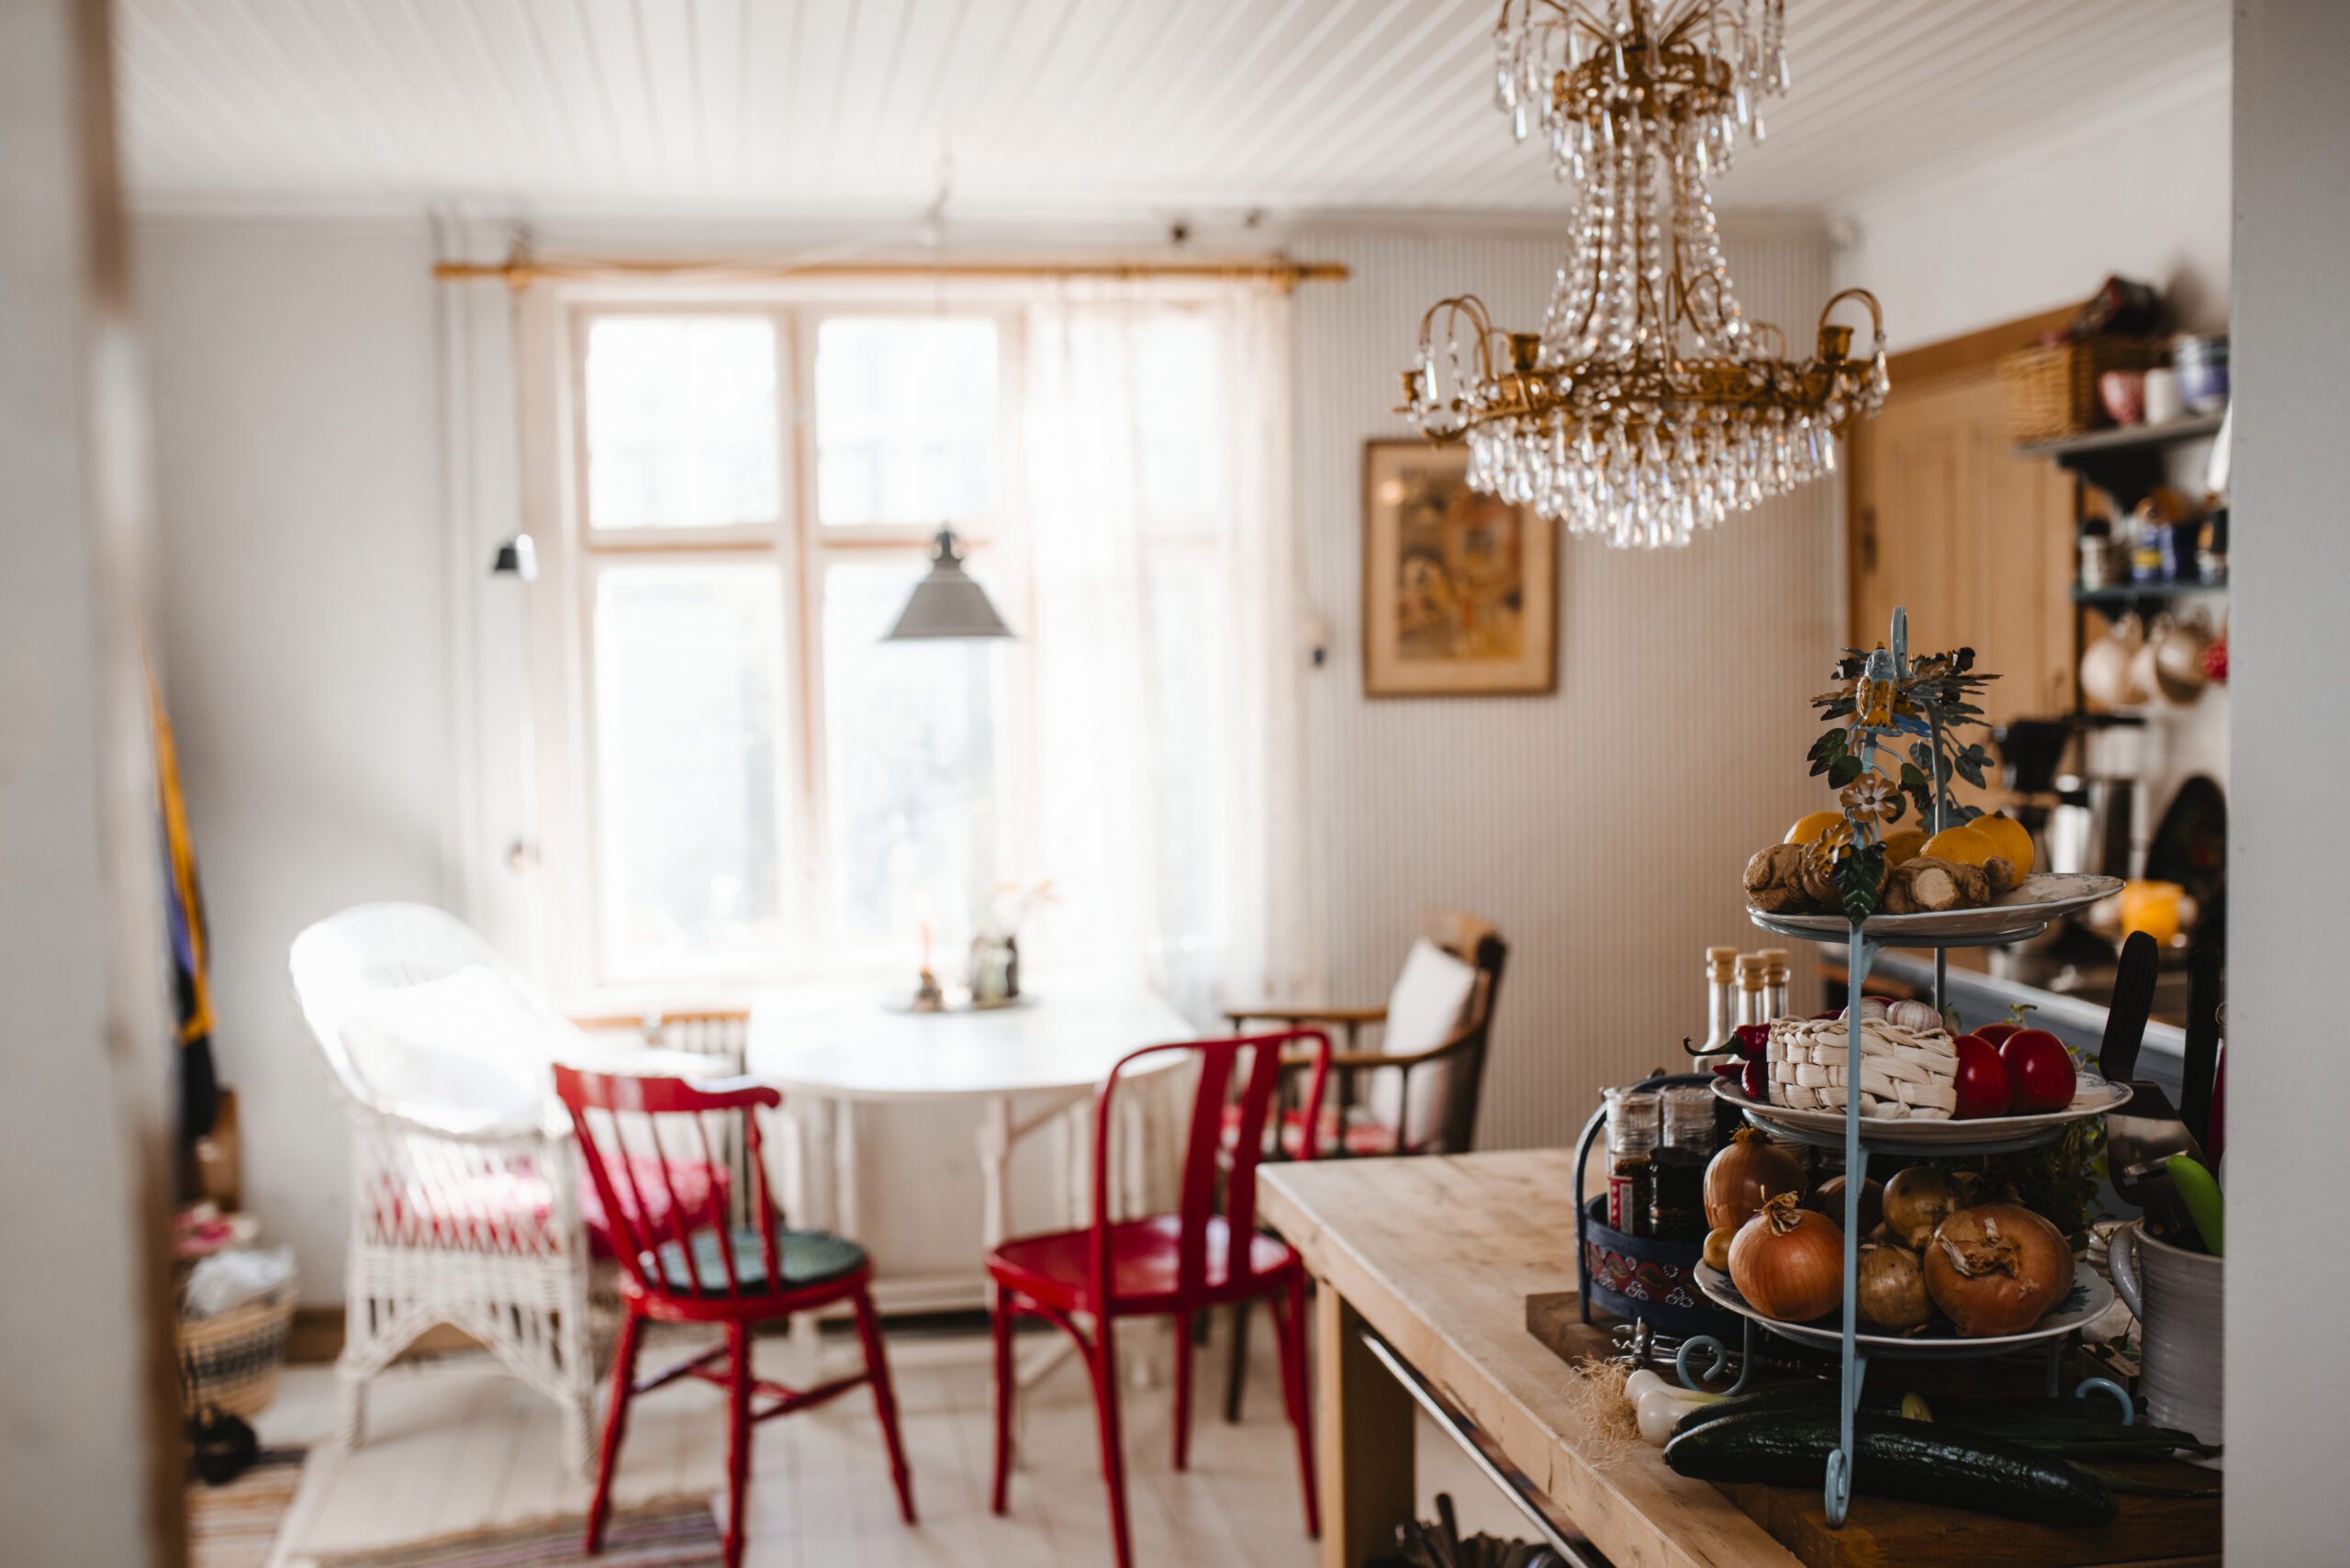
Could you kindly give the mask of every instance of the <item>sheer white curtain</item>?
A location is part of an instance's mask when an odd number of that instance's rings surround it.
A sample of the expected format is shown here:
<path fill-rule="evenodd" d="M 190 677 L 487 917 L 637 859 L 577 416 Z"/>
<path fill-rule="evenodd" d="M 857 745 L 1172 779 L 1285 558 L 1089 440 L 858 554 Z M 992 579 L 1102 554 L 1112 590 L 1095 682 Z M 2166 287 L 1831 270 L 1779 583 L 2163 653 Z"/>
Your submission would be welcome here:
<path fill-rule="evenodd" d="M 1024 358 L 1031 599 L 1027 633 L 1038 758 L 1035 864 L 1054 879 L 1058 901 L 1032 924 L 1035 963 L 1149 981 L 1203 1026 L 1225 1004 L 1297 1000 L 1318 993 L 1323 976 L 1303 699 L 1306 659 L 1291 437 L 1288 299 L 1269 286 L 1247 286 L 1071 287 L 1028 312 Z"/>

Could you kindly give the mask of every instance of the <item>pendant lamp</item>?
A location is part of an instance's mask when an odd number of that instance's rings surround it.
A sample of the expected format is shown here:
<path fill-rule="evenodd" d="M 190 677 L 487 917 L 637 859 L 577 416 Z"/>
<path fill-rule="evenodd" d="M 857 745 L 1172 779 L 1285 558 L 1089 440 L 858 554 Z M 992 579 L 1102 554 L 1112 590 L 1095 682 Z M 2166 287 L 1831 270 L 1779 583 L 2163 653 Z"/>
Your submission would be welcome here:
<path fill-rule="evenodd" d="M 1013 634 L 989 599 L 982 587 L 966 573 L 952 528 L 942 526 L 937 535 L 931 570 L 916 587 L 883 641 L 1011 638 Z"/>

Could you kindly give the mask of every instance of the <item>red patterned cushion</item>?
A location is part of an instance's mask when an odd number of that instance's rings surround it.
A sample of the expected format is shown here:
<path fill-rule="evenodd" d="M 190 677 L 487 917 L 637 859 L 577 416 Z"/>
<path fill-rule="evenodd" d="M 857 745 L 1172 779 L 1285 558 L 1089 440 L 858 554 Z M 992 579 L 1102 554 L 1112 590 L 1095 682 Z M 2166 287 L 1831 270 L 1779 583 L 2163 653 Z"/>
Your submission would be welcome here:
<path fill-rule="evenodd" d="M 503 1169 L 461 1173 L 442 1180 L 413 1173 L 404 1182 L 388 1172 L 380 1179 L 374 1215 L 379 1238 L 397 1245 L 511 1254 L 537 1254 L 555 1251 L 549 1183 L 527 1160 L 516 1160 Z M 723 1212 L 731 1182 L 724 1169 L 699 1161 L 670 1161 L 665 1185 L 661 1160 L 648 1153 L 630 1157 L 636 1192 L 647 1206 L 654 1227 L 666 1234 L 672 1189 L 689 1227 L 705 1223 L 712 1195 Z M 606 1213 L 591 1179 L 583 1171 L 579 1182 L 580 1207 L 594 1254 L 613 1258 Z M 634 1203 L 625 1179 L 619 1181 L 619 1196 L 625 1211 Z"/>

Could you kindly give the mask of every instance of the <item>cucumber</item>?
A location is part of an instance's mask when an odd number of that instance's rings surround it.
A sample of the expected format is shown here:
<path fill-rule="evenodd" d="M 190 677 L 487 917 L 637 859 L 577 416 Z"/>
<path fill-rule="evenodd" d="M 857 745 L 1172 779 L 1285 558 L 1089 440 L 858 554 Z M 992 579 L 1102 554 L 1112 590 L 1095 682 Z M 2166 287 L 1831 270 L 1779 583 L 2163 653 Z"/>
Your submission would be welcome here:
<path fill-rule="evenodd" d="M 2117 1517 L 2117 1504 L 2103 1485 L 2071 1467 L 2016 1444 L 1866 1411 L 1855 1416 L 1855 1493 L 1935 1504 L 2059 1527 L 2091 1527 L 2109 1523 Z M 1664 1448 L 1665 1462 L 1678 1474 L 1706 1481 L 1819 1486 L 1840 1437 L 1840 1421 L 1833 1409 L 1780 1409 L 1738 1413 L 1676 1435 Z"/>
<path fill-rule="evenodd" d="M 1751 1411 L 1777 1411 L 1833 1410 L 1838 1391 L 1831 1383 L 1774 1389 L 1759 1394 L 1734 1396 L 1716 1404 L 1699 1406 L 1682 1417 L 1675 1428 L 1676 1436 L 1728 1417 Z M 1899 1391 L 1863 1391 L 1859 1409 L 1890 1416 L 1898 1413 L 1904 1394 Z"/>

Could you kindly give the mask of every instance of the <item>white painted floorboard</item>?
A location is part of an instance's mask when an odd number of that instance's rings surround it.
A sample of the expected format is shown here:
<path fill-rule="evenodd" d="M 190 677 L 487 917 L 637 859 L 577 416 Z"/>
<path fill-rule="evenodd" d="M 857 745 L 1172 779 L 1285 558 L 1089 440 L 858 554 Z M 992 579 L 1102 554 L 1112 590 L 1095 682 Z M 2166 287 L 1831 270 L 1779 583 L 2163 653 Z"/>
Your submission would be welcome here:
<path fill-rule="evenodd" d="M 985 1334 L 897 1333 L 889 1339 L 921 1525 L 901 1524 L 870 1400 L 860 1389 L 824 1407 L 755 1428 L 746 1562 L 760 1568 L 889 1568 L 914 1564 L 979 1564 L 993 1568 L 1099 1568 L 1112 1562 L 1091 1399 L 1081 1364 L 1071 1357 L 1024 1394 L 1009 1517 L 988 1513 L 992 1414 Z M 397 1366 L 372 1386 L 367 1442 L 348 1454 L 329 1446 L 334 1383 L 330 1367 L 292 1367 L 259 1427 L 265 1444 L 311 1446 L 301 1490 L 282 1530 L 273 1568 L 302 1568 L 316 1557 L 585 1510 L 589 1488 L 562 1467 L 556 1409 L 478 1355 Z M 1244 1423 L 1231 1428 L 1221 1419 L 1225 1321 L 1196 1358 L 1191 1470 L 1171 1471 L 1168 1334 L 1136 1325 L 1122 1338 L 1154 1370 L 1146 1387 L 1128 1382 L 1122 1397 L 1131 1513 L 1138 1563 L 1303 1568 L 1317 1559 L 1305 1532 L 1293 1439 L 1282 1414 L 1270 1332 L 1258 1316 Z M 689 1379 L 635 1402 L 616 1481 L 620 1506 L 684 1494 L 723 1494 L 724 1417 L 720 1391 Z M 757 1352 L 762 1375 L 795 1382 L 795 1350 L 784 1339 L 762 1339 Z M 645 1364 L 666 1364 L 676 1345 L 650 1346 Z M 828 1357 L 854 1356 L 853 1344 L 827 1340 Z"/>

